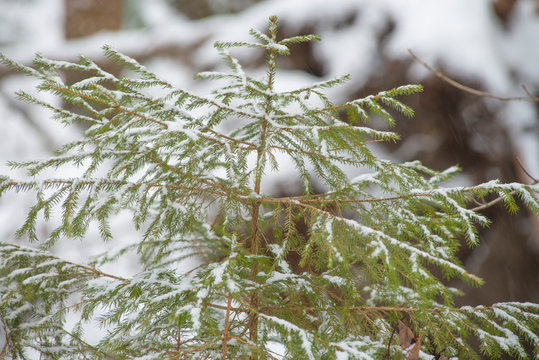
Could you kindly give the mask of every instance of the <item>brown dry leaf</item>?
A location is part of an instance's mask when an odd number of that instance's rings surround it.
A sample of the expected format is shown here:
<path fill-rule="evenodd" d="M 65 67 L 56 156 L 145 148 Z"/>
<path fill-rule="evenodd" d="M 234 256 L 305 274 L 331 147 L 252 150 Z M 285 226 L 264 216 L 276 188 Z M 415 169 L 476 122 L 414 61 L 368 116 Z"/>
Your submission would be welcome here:
<path fill-rule="evenodd" d="M 415 343 L 414 346 L 410 350 L 407 357 L 407 360 L 416 360 L 419 358 L 419 354 L 421 346 L 420 339 L 420 335 L 417 335 L 419 336 L 415 339 Z"/>
<path fill-rule="evenodd" d="M 441 355 L 438 359 L 439 360 L 449 360 L 445 355 Z"/>
<path fill-rule="evenodd" d="M 415 337 L 411 329 L 400 320 L 398 320 L 399 340 L 400 345 L 403 350 L 408 348 L 412 343 Z"/>

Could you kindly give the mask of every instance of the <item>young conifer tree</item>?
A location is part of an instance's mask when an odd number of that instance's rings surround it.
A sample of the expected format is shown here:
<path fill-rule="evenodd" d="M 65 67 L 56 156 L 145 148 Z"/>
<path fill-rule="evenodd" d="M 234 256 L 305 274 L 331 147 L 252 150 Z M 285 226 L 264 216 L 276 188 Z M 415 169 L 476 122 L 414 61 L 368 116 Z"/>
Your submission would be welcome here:
<path fill-rule="evenodd" d="M 412 117 L 413 111 L 396 98 L 421 91 L 421 85 L 407 85 L 334 106 L 323 91 L 347 80 L 348 76 L 285 92 L 275 91 L 278 56 L 289 54 L 289 44 L 319 39 L 312 35 L 277 40 L 277 18 L 271 17 L 267 34 L 252 29 L 253 42 L 224 42 L 215 44 L 231 71 L 198 73 L 200 79 L 220 80 L 212 95 L 201 97 L 174 86 L 110 47 L 105 47 L 106 56 L 137 74 L 137 78 L 116 77 L 83 56 L 77 64 L 36 57 L 33 68 L 2 58 L 3 63 L 40 80 L 39 90 L 52 92 L 79 109 L 75 112 L 51 105 L 22 91 L 20 98 L 54 110 L 55 118 L 67 125 L 89 122 L 83 138 L 63 146 L 51 159 L 11 164 L 26 169 L 33 178 L 27 181 L 0 177 L 0 191 L 33 191 L 38 196 L 18 234 L 40 244 L 35 248 L 7 242 L 0 242 L 0 318 L 7 342 L 0 352 L 0 358 L 25 359 L 35 350 L 48 359 L 471 359 L 480 357 L 469 341 L 479 339 L 480 351 L 494 358 L 503 353 L 526 359 L 530 344 L 538 354 L 539 305 L 531 303 L 500 303 L 492 305 L 456 307 L 453 302 L 459 291 L 444 284 L 447 279 L 458 278 L 477 286 L 482 280 L 465 270 L 454 255 L 464 237 L 470 246 L 478 243 L 476 225 L 488 226 L 488 220 L 468 206 L 474 199 L 493 194 L 502 198 L 510 212 L 517 210 L 515 195 L 535 212 L 539 213 L 538 186 L 494 181 L 471 187 L 444 187 L 439 185 L 458 172 L 457 166 L 438 173 L 416 161 L 401 164 L 379 158 L 368 149 L 371 142 L 398 140 L 398 134 L 362 126 L 374 114 L 393 126 L 392 110 Z M 60 238 L 84 238 L 91 223 L 96 222 L 103 240 L 114 242 L 108 219 L 118 211 L 128 209 L 143 236 L 141 241 L 83 264 L 63 260 L 46 251 Z M 303 185 L 302 196 L 276 197 L 261 192 L 261 184 L 285 157 L 293 162 Z M 261 79 L 249 77 L 228 49 L 245 46 L 266 53 L 267 74 Z M 144 269 L 130 279 L 101 271 L 102 265 L 134 252 Z M 56 206 L 62 211 L 58 227 L 44 240 L 35 231 L 40 213 L 48 220 Z M 43 178 L 41 172 L 74 163 L 82 172 L 77 178 Z M 84 324 L 95 317 L 103 326 L 103 338 L 97 344 L 84 341 Z M 83 72 L 87 78 L 73 84 L 62 83 L 59 75 L 66 70 Z M 350 179 L 344 167 L 362 167 L 363 175 Z M 200 266 L 186 270 L 183 259 L 196 256 Z M 68 328 L 66 314 L 80 313 L 80 322 Z M 147 88 L 159 88 L 161 96 L 147 95 Z M 312 189 L 315 182 L 326 187 L 321 194 Z"/>

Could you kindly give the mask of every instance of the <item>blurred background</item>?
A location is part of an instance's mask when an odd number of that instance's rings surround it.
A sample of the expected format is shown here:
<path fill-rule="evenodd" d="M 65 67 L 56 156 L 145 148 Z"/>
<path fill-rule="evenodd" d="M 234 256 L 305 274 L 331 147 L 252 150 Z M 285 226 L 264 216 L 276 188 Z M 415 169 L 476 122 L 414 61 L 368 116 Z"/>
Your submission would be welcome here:
<path fill-rule="evenodd" d="M 30 64 L 36 52 L 51 58 L 74 61 L 80 53 L 92 58 L 109 71 L 117 73 L 121 70 L 104 58 L 101 48 L 106 43 L 142 62 L 167 81 L 195 92 L 208 92 L 208 84 L 193 80 L 193 73 L 221 68 L 222 64 L 212 45 L 216 40 L 247 40 L 249 28 L 265 30 L 269 15 L 279 16 L 282 37 L 315 32 L 322 36 L 322 42 L 292 46 L 292 55 L 281 59 L 281 72 L 277 80 L 280 88 L 293 88 L 348 73 L 353 79 L 330 94 L 336 103 L 405 84 L 421 82 L 425 88 L 424 93 L 402 99 L 417 111 L 414 119 L 400 118 L 395 130 L 403 136 L 397 144 L 375 148 L 381 157 L 402 161 L 417 159 L 438 171 L 458 163 L 464 171 L 451 185 L 470 185 L 495 179 L 505 182 L 533 182 L 523 169 L 539 179 L 539 103 L 525 100 L 501 101 L 464 92 L 432 75 L 409 54 L 408 48 L 429 64 L 454 79 L 468 86 L 503 97 L 539 96 L 539 0 L 453 0 L 449 1 L 389 0 L 0 0 L 0 52 L 24 64 Z M 462 247 L 460 257 L 468 269 L 487 281 L 479 290 L 456 282 L 467 294 L 458 300 L 462 304 L 489 304 L 499 301 L 539 301 L 539 219 L 524 209 L 511 216 L 498 204 L 482 212 L 494 221 L 490 228 L 480 230 L 481 244 L 474 248 Z M 57 146 L 80 135 L 80 130 L 64 128 L 51 120 L 45 110 L 19 102 L 13 92 L 19 90 L 32 91 L 33 81 L 0 65 L 0 174 L 8 173 L 7 161 L 47 157 Z M 26 210 L 33 200 L 31 195 L 11 194 L 0 199 L 0 240 L 17 241 L 12 234 L 23 222 Z M 97 236 L 81 242 L 67 241 L 53 249 L 60 256 L 83 261 L 87 256 L 105 250 Z M 263 75 L 264 58 L 260 53 L 242 51 L 237 54 L 249 72 Z M 276 194 L 293 195 L 294 181 L 290 173 L 273 176 L 270 191 Z M 129 226 L 129 217 L 120 217 L 115 224 L 118 244 L 132 241 L 137 235 Z M 115 271 L 134 272 L 135 265 L 128 262 Z M 41 94 L 47 101 L 58 102 L 45 93 Z M 43 235 L 51 226 L 42 224 Z"/>

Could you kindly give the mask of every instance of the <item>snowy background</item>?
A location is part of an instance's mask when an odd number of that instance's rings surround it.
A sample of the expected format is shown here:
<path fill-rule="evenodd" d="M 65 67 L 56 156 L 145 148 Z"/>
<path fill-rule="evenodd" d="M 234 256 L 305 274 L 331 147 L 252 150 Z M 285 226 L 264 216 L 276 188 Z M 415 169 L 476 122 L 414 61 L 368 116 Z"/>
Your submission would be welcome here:
<path fill-rule="evenodd" d="M 434 77 L 409 55 L 409 48 L 429 64 L 466 85 L 501 96 L 527 96 L 522 86 L 535 96 L 539 96 L 539 2 L 534 0 L 503 1 L 483 0 L 422 1 L 418 0 L 169 0 L 104 0 L 0 0 L 0 50 L 4 55 L 28 65 L 37 51 L 53 59 L 74 60 L 80 53 L 92 58 L 111 71 L 119 71 L 104 59 L 101 47 L 108 44 L 141 61 L 162 77 L 180 87 L 204 94 L 208 85 L 192 79 L 195 72 L 223 67 L 212 45 L 215 40 L 245 40 L 251 27 L 264 31 L 269 15 L 279 16 L 284 36 L 314 32 L 323 36 L 320 43 L 292 47 L 292 56 L 282 59 L 279 88 L 293 88 L 348 73 L 353 79 L 332 94 L 335 101 L 344 101 L 408 83 L 421 82 L 426 92 L 403 100 L 416 110 L 416 119 L 401 119 L 397 129 L 404 139 L 394 146 L 376 148 L 381 156 L 404 161 L 418 159 L 439 170 L 458 163 L 465 171 L 455 182 L 464 185 L 492 180 L 531 182 L 516 161 L 517 156 L 531 175 L 539 178 L 539 104 L 528 101 L 503 102 L 467 94 Z M 481 232 L 482 244 L 474 249 L 462 249 L 461 258 L 468 268 L 485 279 L 487 283 L 481 290 L 463 287 L 468 295 L 460 301 L 473 304 L 515 300 L 539 302 L 539 221 L 524 209 L 517 215 L 508 216 L 501 206 L 485 212 L 494 222 L 490 229 Z M 7 160 L 44 158 L 60 144 L 80 136 L 80 130 L 55 124 L 45 110 L 19 102 L 13 93 L 21 88 L 32 93 L 33 81 L 0 66 L 0 173 L 8 174 Z M 0 240 L 5 241 L 25 241 L 15 239 L 13 233 L 23 222 L 26 210 L 33 200 L 31 194 L 8 194 L 0 199 Z M 90 236 L 84 242 L 65 240 L 52 250 L 59 256 L 82 262 L 106 248 L 96 237 Z M 129 216 L 118 216 L 112 229 L 118 237 L 112 247 L 135 241 L 139 237 L 131 228 Z M 290 173 L 283 171 L 272 177 L 271 192 L 289 194 L 295 187 Z M 242 51 L 239 56 L 248 71 L 259 74 L 264 61 L 260 54 Z M 127 261 L 111 270 L 122 276 L 136 272 L 136 264 Z M 50 102 L 58 101 L 45 94 L 39 94 Z M 42 224 L 44 237 L 51 225 Z"/>

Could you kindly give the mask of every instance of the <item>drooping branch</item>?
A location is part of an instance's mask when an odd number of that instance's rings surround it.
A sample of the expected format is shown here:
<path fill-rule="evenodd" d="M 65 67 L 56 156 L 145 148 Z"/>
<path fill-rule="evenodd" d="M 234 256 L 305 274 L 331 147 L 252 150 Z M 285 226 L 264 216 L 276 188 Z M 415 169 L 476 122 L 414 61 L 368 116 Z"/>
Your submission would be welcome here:
<path fill-rule="evenodd" d="M 44 256 L 51 261 L 57 262 L 61 264 L 66 265 L 82 270 L 91 274 L 97 277 L 105 277 L 109 278 L 123 282 L 127 282 L 128 280 L 124 278 L 111 274 L 103 272 L 93 267 L 88 266 L 76 263 L 62 259 L 48 253 L 42 252 L 36 249 L 25 247 L 19 245 L 11 244 L 4 244 L 1 246 L 9 249 L 2 251 L 6 253 L 20 252 L 22 251 L 29 254 L 29 256 L 34 255 Z"/>
<path fill-rule="evenodd" d="M 160 188 L 181 189 L 190 191 L 206 193 L 219 196 L 226 198 L 229 195 L 226 193 L 206 188 L 186 186 L 175 184 L 138 183 L 131 183 L 127 181 L 97 180 L 88 180 L 80 181 L 69 179 L 52 179 L 54 180 L 32 181 L 22 182 L 15 181 L 11 181 L 2 186 L 6 188 L 23 189 L 27 189 L 38 186 L 40 184 L 46 187 L 50 186 L 51 187 L 65 185 L 72 185 L 76 183 L 78 184 L 90 186 L 101 185 L 131 185 L 140 187 L 145 186 L 152 188 Z"/>

